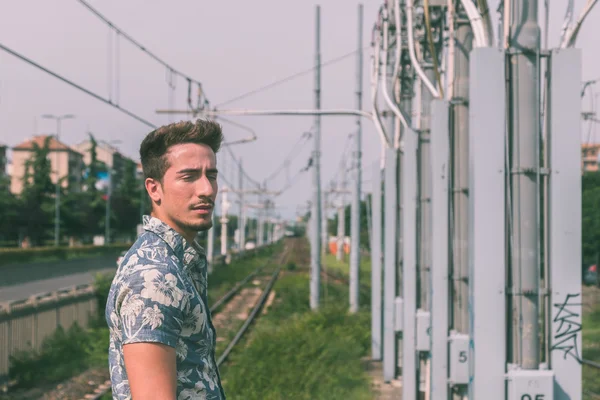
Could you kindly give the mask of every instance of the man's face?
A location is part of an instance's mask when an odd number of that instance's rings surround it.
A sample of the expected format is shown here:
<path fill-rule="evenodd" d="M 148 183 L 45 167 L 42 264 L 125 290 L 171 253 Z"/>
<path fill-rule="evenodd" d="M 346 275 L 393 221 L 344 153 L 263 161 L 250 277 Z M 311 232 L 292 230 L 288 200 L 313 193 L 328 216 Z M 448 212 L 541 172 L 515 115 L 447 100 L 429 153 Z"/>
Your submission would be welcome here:
<path fill-rule="evenodd" d="M 213 226 L 211 218 L 218 189 L 217 180 L 216 158 L 215 154 L 209 146 L 201 144 L 186 143 L 172 146 L 166 154 L 169 166 L 163 177 L 162 184 L 151 179 L 147 180 L 146 186 L 151 197 L 155 201 L 154 210 L 155 215 L 190 240 L 198 231 L 207 230 Z"/>

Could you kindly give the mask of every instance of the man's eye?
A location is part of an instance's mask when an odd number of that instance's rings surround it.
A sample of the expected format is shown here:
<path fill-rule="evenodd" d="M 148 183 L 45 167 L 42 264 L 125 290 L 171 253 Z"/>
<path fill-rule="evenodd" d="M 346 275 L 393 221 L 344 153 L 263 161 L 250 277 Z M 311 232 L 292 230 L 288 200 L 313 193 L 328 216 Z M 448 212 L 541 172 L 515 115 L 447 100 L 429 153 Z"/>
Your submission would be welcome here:
<path fill-rule="evenodd" d="M 215 180 L 217 179 L 217 175 L 215 174 L 211 174 L 207 175 L 208 179 L 211 180 Z"/>

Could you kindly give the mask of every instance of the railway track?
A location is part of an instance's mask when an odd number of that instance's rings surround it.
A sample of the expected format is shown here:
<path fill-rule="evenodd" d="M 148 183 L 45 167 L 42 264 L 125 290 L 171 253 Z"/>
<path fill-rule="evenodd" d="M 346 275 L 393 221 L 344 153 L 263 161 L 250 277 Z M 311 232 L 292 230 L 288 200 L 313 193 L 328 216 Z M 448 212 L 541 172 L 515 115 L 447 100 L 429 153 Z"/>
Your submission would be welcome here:
<path fill-rule="evenodd" d="M 258 278 L 260 273 L 264 271 L 271 264 L 275 265 L 273 272 L 269 275 L 269 279 L 265 287 L 260 296 L 254 305 L 251 312 L 240 327 L 236 332 L 234 337 L 228 344 L 219 357 L 217 361 L 218 368 L 226 361 L 228 357 L 247 331 L 250 326 L 255 320 L 264 306 L 281 271 L 281 267 L 284 263 L 288 255 L 289 251 L 287 245 L 283 252 L 277 255 L 272 256 L 266 263 L 260 266 L 240 281 L 230 290 L 218 300 L 209 309 L 214 318 L 219 314 L 213 314 L 229 302 L 254 278 Z M 94 388 L 93 393 L 85 395 L 81 400 L 99 400 L 108 393 L 112 389 L 109 380 Z"/>

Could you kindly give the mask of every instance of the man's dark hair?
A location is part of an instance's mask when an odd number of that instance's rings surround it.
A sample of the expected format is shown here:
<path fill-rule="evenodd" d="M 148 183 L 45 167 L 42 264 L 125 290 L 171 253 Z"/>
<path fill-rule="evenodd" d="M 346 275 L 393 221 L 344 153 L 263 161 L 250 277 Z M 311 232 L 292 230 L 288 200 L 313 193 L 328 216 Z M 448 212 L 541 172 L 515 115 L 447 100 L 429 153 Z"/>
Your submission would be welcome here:
<path fill-rule="evenodd" d="M 165 173 L 169 166 L 166 154 L 171 146 L 188 143 L 204 144 L 210 147 L 216 154 L 220 148 L 223 138 L 221 126 L 215 122 L 207 120 L 198 119 L 196 122 L 188 121 L 184 121 L 175 123 L 161 127 L 149 133 L 142 142 L 140 148 L 140 152 L 141 162 L 145 178 L 152 178 L 162 182 Z"/>

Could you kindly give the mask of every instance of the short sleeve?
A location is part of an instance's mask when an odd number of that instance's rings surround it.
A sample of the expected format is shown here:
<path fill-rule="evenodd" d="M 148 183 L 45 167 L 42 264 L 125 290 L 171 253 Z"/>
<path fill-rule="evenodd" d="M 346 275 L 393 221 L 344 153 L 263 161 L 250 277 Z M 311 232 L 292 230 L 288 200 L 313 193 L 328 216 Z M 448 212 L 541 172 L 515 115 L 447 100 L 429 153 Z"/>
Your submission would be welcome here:
<path fill-rule="evenodd" d="M 185 287 L 178 273 L 167 268 L 143 266 L 141 270 L 129 274 L 125 280 L 117 297 L 116 311 L 122 330 L 123 344 L 143 342 L 158 342 L 175 348 L 182 329 L 184 313 L 188 299 Z"/>

